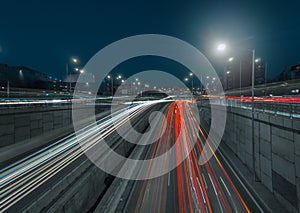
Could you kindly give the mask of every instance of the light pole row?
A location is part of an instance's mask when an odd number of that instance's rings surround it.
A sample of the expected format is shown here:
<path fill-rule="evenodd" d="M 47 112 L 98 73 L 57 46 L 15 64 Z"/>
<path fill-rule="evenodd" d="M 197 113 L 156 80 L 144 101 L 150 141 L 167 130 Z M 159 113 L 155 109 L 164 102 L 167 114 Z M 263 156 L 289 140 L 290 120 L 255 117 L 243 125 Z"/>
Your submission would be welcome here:
<path fill-rule="evenodd" d="M 107 75 L 107 79 L 110 79 L 111 81 L 111 96 L 113 96 L 114 84 L 114 79 L 113 75 Z M 126 80 L 122 79 L 122 75 L 117 75 L 116 80 L 121 80 L 122 83 L 126 82 L 124 81 Z"/>
<path fill-rule="evenodd" d="M 255 140 L 254 135 L 255 137 L 254 130 L 254 111 L 255 113 L 254 106 L 254 98 L 255 76 L 255 62 L 258 62 L 259 59 L 255 59 L 255 49 L 250 50 L 248 49 L 245 50 L 252 52 L 252 60 L 251 85 L 251 112 L 252 130 L 252 164 L 254 177 L 254 181 L 257 181 L 257 179 L 255 167 L 256 163 L 255 150 Z M 226 48 L 226 44 L 219 44 L 217 48 L 220 51 L 224 51 Z M 240 70 L 240 83 L 241 81 L 241 68 Z M 231 62 L 233 59 L 232 57 Z"/>
<path fill-rule="evenodd" d="M 74 65 L 78 65 L 79 61 L 80 60 L 76 57 L 71 57 L 69 61 L 66 64 L 66 83 L 67 91 L 68 89 L 71 93 L 71 72 L 69 70 L 69 66 L 70 62 Z M 77 66 L 75 69 L 74 67 L 74 70 L 81 73 L 81 74 L 85 72 L 84 71 L 83 69 L 79 69 Z M 68 87 L 67 80 L 69 80 L 69 90 Z"/>

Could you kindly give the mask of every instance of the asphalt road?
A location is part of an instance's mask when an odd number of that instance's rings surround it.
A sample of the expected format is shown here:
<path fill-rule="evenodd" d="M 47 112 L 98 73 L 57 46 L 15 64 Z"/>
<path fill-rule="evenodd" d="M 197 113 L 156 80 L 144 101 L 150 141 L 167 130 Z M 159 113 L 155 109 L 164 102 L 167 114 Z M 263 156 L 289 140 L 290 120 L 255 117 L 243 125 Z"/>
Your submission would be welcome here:
<path fill-rule="evenodd" d="M 172 163 L 176 162 L 177 166 L 169 172 L 162 176 L 146 180 L 129 181 L 122 200 L 115 209 L 121 212 L 258 212 L 262 211 L 253 197 L 244 187 L 220 153 L 216 152 L 205 165 L 199 165 L 199 159 L 206 160 L 207 155 L 202 153 L 203 147 L 207 144 L 212 150 L 212 146 L 206 137 L 208 133 L 199 125 L 199 121 L 189 101 L 173 101 L 164 108 L 165 122 L 155 124 L 155 134 L 162 136 L 152 144 L 146 145 L 142 150 L 142 159 L 153 159 L 162 155 L 173 147 L 173 153 L 165 161 L 150 163 L 144 168 L 138 171 L 146 176 L 154 173 L 162 168 L 171 168 Z M 0 205 L 0 211 L 4 211 L 12 207 L 34 190 L 40 187 L 65 168 L 75 168 L 74 163 L 84 154 L 78 143 L 84 143 L 87 149 L 100 142 L 99 138 L 115 133 L 112 127 L 113 123 L 122 126 L 123 122 L 143 113 L 156 102 L 144 103 L 131 106 L 126 109 L 117 112 L 117 119 L 113 121 L 110 117 L 100 120 L 97 128 L 90 126 L 83 129 L 80 137 L 69 136 L 1 170 L 0 183 L 1 190 Z"/>
<path fill-rule="evenodd" d="M 187 147 L 192 146 L 192 150 L 184 161 L 172 171 L 160 177 L 147 180 L 137 180 L 128 185 L 125 193 L 127 197 L 123 196 L 125 201 L 119 204 L 118 211 L 127 212 L 228 212 L 259 212 L 263 211 L 257 203 L 252 195 L 247 191 L 231 169 L 227 162 L 218 151 L 205 165 L 199 165 L 199 159 L 207 157 L 200 155 L 202 149 L 205 144 L 210 142 L 205 140 L 207 134 L 201 126 L 194 115 L 189 103 L 186 101 L 176 101 L 169 106 L 165 113 L 167 122 L 165 133 L 158 142 L 151 147 L 147 147 L 146 158 L 150 159 L 160 155 L 166 151 L 172 146 L 176 146 L 176 158 L 181 159 Z M 154 169 L 162 165 L 149 165 L 149 171 Z M 157 127 L 158 132 L 162 127 Z M 165 162 L 166 168 L 169 162 Z M 183 130 L 183 134 L 178 133 Z M 195 145 L 191 142 L 195 140 Z M 200 133 L 196 138 L 197 132 Z"/>

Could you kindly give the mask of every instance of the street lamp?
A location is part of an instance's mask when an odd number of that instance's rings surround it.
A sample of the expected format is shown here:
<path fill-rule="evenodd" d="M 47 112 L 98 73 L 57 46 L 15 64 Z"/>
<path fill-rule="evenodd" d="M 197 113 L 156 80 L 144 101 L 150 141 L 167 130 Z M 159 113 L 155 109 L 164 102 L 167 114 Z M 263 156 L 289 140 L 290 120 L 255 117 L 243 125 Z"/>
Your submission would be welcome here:
<path fill-rule="evenodd" d="M 106 78 L 111 80 L 111 94 L 113 97 L 114 83 L 114 76 L 112 75 L 107 75 Z M 117 75 L 116 80 L 121 80 L 122 83 L 126 82 L 124 81 L 126 80 L 122 79 L 122 75 Z"/>
<path fill-rule="evenodd" d="M 140 87 L 141 83 L 139 80 L 137 83 L 138 87 L 139 85 L 141 97 L 143 96 L 143 90 L 142 86 L 141 85 Z M 138 80 L 137 78 L 136 80 Z"/>
<path fill-rule="evenodd" d="M 242 59 L 239 57 L 238 56 L 239 60 L 239 79 L 240 93 L 240 97 L 242 97 L 241 90 L 241 86 L 242 82 L 241 84 L 242 70 Z M 254 61 L 256 62 L 254 63 L 257 63 L 261 61 L 261 60 L 260 58 L 256 58 Z M 232 62 L 234 59 L 234 57 L 231 57 L 227 60 L 230 62 Z"/>
<path fill-rule="evenodd" d="M 192 95 L 193 93 L 193 89 L 194 91 L 193 84 L 193 73 L 191 73 L 193 72 L 189 73 L 190 78 L 191 76 L 192 84 Z"/>
<path fill-rule="evenodd" d="M 218 51 L 224 51 L 226 48 L 226 44 L 222 43 L 218 45 L 217 48 Z"/>
<path fill-rule="evenodd" d="M 111 79 L 111 96 L 113 96 L 113 77 L 111 75 L 107 75 L 107 79 Z"/>
<path fill-rule="evenodd" d="M 248 51 L 252 53 L 252 66 L 251 90 L 251 97 L 252 95 L 251 102 L 251 110 L 252 132 L 252 162 L 254 177 L 254 181 L 256 181 L 257 180 L 255 166 L 255 151 L 254 126 L 254 95 L 255 71 L 255 49 L 245 49 Z M 220 51 L 224 51 L 226 47 L 226 45 L 224 44 L 220 44 L 217 49 Z"/>
<path fill-rule="evenodd" d="M 69 91 L 71 91 L 71 82 L 69 70 L 69 62 L 67 62 L 66 65 L 66 84 L 67 82 L 67 78 L 69 81 Z M 74 57 L 73 58 L 72 56 L 71 61 L 73 64 L 77 64 L 78 63 L 78 59 Z M 75 69 L 76 71 L 76 68 Z M 68 91 L 68 88 L 67 89 Z"/>
<path fill-rule="evenodd" d="M 239 79 L 240 93 L 240 99 L 241 97 L 241 79 L 242 65 L 242 61 L 240 57 L 239 58 Z M 230 62 L 232 62 L 234 59 L 234 57 L 231 57 L 227 60 Z"/>

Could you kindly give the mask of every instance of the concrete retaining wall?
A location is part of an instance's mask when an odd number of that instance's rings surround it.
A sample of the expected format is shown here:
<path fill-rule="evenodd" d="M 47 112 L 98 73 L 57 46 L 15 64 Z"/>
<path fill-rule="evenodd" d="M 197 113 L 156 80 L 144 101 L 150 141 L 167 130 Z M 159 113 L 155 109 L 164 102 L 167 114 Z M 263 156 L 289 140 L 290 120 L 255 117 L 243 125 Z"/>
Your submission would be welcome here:
<path fill-rule="evenodd" d="M 0 147 L 2 147 L 23 141 L 40 135 L 45 133 L 71 124 L 71 105 L 69 104 L 67 105 L 36 105 L 29 107 L 19 108 L 21 107 L 14 107 L 1 109 L 0 114 Z"/>
<path fill-rule="evenodd" d="M 97 202 L 98 198 L 104 193 L 108 183 L 107 179 L 109 175 L 98 168 L 89 160 L 83 155 L 78 159 L 60 172 L 46 183 L 22 200 L 16 205 L 10 208 L 8 212 L 85 212 L 90 211 Z M 118 134 L 113 134 L 110 144 L 116 144 L 111 147 L 115 150 L 114 151 L 124 156 L 129 156 L 135 145 L 119 138 Z M 148 118 L 151 112 L 151 110 L 141 117 L 136 119 L 133 124 L 134 128 L 138 131 L 143 133 L 149 125 Z M 105 158 L 105 156 L 100 156 L 101 158 Z M 21 205 L 22 209 L 19 208 Z"/>
<path fill-rule="evenodd" d="M 299 212 L 300 206 L 300 119 L 271 114 L 267 113 L 255 112 L 254 116 L 255 120 L 254 129 L 255 153 L 255 168 L 257 177 L 276 197 L 290 212 Z M 253 171 L 252 131 L 251 110 L 233 107 L 227 107 L 227 120 L 225 132 L 223 136 L 223 141 L 238 157 L 249 169 Z M 201 115 L 203 122 L 209 125 L 210 111 L 206 106 L 202 106 Z"/>
<path fill-rule="evenodd" d="M 72 107 L 71 103 L 67 104 L 47 104 L 49 105 L 41 104 L 27 105 L 20 107 L 5 107 L 1 108 L 0 113 L 0 148 L 6 146 L 21 142 L 37 136 L 39 136 L 49 132 L 55 130 L 65 127 L 72 124 Z M 108 106 L 103 105 L 96 108 L 96 113 L 102 112 L 108 109 Z M 84 111 L 84 104 L 82 108 Z"/>

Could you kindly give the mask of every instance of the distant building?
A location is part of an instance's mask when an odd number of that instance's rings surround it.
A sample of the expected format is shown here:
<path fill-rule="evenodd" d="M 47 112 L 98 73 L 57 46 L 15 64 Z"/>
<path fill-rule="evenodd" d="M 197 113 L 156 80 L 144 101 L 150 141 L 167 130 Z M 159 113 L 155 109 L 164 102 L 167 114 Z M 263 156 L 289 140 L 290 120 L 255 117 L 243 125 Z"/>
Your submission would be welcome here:
<path fill-rule="evenodd" d="M 300 63 L 296 64 L 291 66 L 289 66 L 281 73 L 275 78 L 275 81 L 282 81 L 291 80 L 300 79 Z"/>
<path fill-rule="evenodd" d="M 247 87 L 251 86 L 252 82 L 252 56 L 248 55 L 244 55 L 239 58 L 238 57 L 230 61 L 227 61 L 224 67 L 223 81 L 223 86 L 225 90 L 237 89 L 238 88 L 242 87 Z M 257 62 L 255 62 L 255 85 L 265 83 L 265 64 L 260 60 Z"/>
<path fill-rule="evenodd" d="M 9 66 L 6 64 L 0 64 L 0 86 L 6 86 L 9 81 L 10 87 L 27 88 L 34 88 L 47 89 L 52 86 L 53 82 L 52 83 L 53 80 L 43 73 L 29 68 L 24 66 Z"/>

